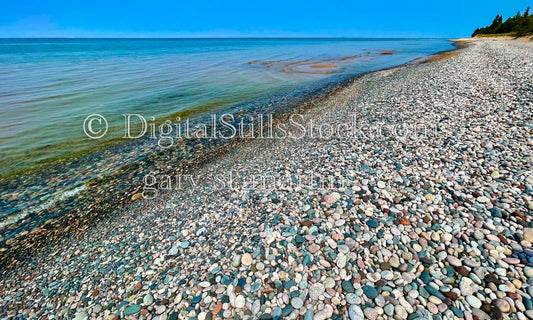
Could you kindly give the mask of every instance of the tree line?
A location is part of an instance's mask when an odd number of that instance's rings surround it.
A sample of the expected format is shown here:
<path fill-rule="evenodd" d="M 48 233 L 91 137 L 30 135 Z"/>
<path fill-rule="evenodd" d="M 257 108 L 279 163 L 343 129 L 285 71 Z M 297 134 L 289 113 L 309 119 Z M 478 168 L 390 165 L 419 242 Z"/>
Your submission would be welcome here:
<path fill-rule="evenodd" d="M 478 28 L 473 32 L 472 36 L 487 34 L 513 34 L 517 36 L 521 36 L 531 34 L 533 34 L 533 15 L 529 15 L 529 6 L 522 15 L 519 10 L 516 16 L 508 18 L 504 23 L 503 20 L 502 15 L 497 15 L 493 21 L 491 25 L 482 28 Z"/>

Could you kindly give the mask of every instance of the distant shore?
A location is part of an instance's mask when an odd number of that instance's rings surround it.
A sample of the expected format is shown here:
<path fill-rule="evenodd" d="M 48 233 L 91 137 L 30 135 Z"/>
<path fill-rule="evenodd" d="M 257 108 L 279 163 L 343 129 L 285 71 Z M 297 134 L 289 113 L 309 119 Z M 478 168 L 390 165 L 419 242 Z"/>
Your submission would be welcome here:
<path fill-rule="evenodd" d="M 466 43 L 474 41 L 487 40 L 508 40 L 520 42 L 528 42 L 533 41 L 533 35 L 520 36 L 520 37 L 505 35 L 496 35 L 492 36 L 488 35 L 479 35 L 474 37 L 464 38 L 453 39 L 454 42 Z"/>
<path fill-rule="evenodd" d="M 449 59 L 454 56 L 459 54 L 459 50 L 467 47 L 469 43 L 480 41 L 490 40 L 497 41 L 508 41 L 525 42 L 529 42 L 533 41 L 533 35 L 521 36 L 522 37 L 509 36 L 505 35 L 497 36 L 490 36 L 482 35 L 484 36 L 479 36 L 464 38 L 450 39 L 449 41 L 453 42 L 457 47 L 456 49 L 449 50 L 438 53 L 427 58 L 422 61 L 425 62 L 432 62 Z"/>

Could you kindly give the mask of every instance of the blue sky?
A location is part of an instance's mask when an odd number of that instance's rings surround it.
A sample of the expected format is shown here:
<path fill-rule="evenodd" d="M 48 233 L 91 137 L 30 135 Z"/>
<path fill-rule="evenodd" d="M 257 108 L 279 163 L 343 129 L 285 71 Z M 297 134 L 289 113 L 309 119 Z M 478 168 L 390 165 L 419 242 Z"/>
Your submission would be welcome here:
<path fill-rule="evenodd" d="M 533 0 L 487 0 L 409 1 L 387 0 L 354 1 L 334 0 L 326 1 L 276 0 L 256 2 L 240 0 L 144 1 L 133 0 L 125 1 L 102 0 L 84 1 L 45 1 L 7 0 L 2 3 L 0 14 L 0 37 L 313 37 L 468 37 L 476 27 L 489 25 L 496 14 L 502 14 L 505 18 L 515 15 L 518 10 L 524 11 L 528 5 L 533 7 Z"/>

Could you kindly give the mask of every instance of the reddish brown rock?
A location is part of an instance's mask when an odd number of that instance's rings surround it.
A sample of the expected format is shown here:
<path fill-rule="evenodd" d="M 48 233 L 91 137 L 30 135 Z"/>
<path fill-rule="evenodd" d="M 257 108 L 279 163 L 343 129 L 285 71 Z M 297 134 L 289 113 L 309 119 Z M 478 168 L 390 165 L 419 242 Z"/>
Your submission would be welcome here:
<path fill-rule="evenodd" d="M 470 272 L 470 270 L 467 270 L 469 269 L 463 266 L 459 266 L 455 268 L 457 272 L 461 275 L 465 277 L 469 277 L 468 276 Z"/>
<path fill-rule="evenodd" d="M 307 227 L 311 227 L 313 224 L 314 223 L 310 220 L 304 220 L 303 222 L 302 220 L 302 225 Z"/>
<path fill-rule="evenodd" d="M 501 233 L 497 235 L 501 242 L 507 245 L 510 243 L 506 236 L 503 234 Z"/>
<path fill-rule="evenodd" d="M 219 313 L 222 308 L 222 303 L 218 303 L 213 310 L 212 314 L 214 315 L 212 316 L 216 316 Z"/>
<path fill-rule="evenodd" d="M 448 292 L 443 292 L 444 295 L 448 298 L 454 301 L 458 298 L 458 294 L 454 292 L 450 291 Z"/>

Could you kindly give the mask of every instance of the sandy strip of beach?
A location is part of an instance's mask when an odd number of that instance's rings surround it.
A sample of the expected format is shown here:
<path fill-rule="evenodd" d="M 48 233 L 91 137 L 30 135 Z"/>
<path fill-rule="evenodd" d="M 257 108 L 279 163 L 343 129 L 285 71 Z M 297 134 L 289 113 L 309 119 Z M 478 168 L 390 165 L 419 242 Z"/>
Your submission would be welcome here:
<path fill-rule="evenodd" d="M 66 239 L 49 255 L 30 257 L 26 263 L 2 271 L 0 279 L 0 308 L 2 318 L 130 319 L 533 319 L 533 229 L 531 225 L 533 205 L 533 44 L 524 42 L 481 40 L 472 42 L 448 59 L 372 72 L 352 79 L 348 85 L 297 115 L 293 120 L 306 124 L 305 131 L 289 122 L 274 133 L 291 132 L 295 138 L 253 139 L 195 172 L 190 181 L 152 200 L 139 200 L 112 220 L 93 225 L 83 237 Z"/>

